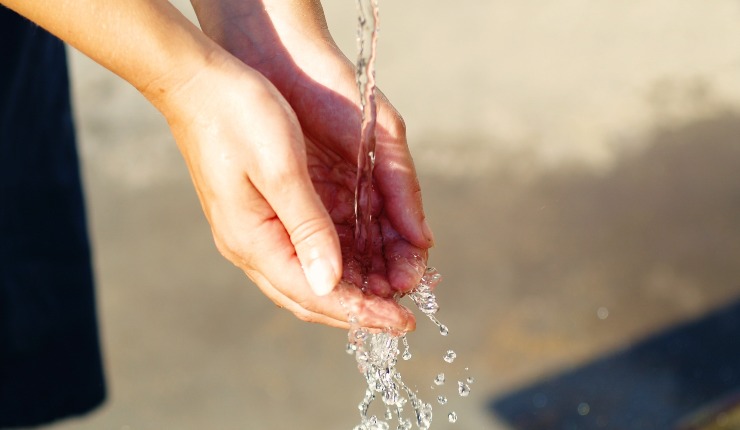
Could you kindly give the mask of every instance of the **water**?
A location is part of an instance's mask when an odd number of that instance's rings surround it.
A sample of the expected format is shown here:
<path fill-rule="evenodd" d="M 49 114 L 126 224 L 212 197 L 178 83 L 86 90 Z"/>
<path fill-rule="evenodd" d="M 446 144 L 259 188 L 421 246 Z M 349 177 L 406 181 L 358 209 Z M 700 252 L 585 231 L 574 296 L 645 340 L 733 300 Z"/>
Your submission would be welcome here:
<path fill-rule="evenodd" d="M 397 420 L 396 430 L 411 430 L 414 424 L 421 430 L 429 429 L 433 419 L 432 405 L 423 401 L 404 382 L 396 367 L 398 360 L 400 338 L 404 349 L 402 360 L 410 360 L 412 356 L 406 335 L 399 336 L 387 332 L 371 333 L 366 329 L 358 326 L 356 319 L 350 314 L 350 328 L 347 354 L 354 354 L 360 371 L 365 377 L 367 384 L 365 395 L 358 406 L 361 422 L 354 430 L 382 430 L 391 429 L 389 421 Z M 373 221 L 371 212 L 375 155 L 375 136 L 376 114 L 374 62 L 376 53 L 378 25 L 378 9 L 377 0 L 358 0 L 358 41 L 359 49 L 356 78 L 359 91 L 362 117 L 358 155 L 355 195 L 355 255 L 359 264 L 363 281 L 362 288 L 366 289 L 373 261 L 371 227 Z M 442 279 L 434 268 L 427 268 L 418 286 L 408 294 L 412 301 L 437 327 L 442 336 L 449 335 L 449 329 L 434 316 L 439 308 L 433 289 Z M 382 419 L 370 414 L 370 405 L 379 398 L 385 407 Z M 457 355 L 450 349 L 444 357 L 445 362 L 452 363 Z M 444 385 L 445 375 L 441 372 L 435 380 L 435 384 Z M 451 411 L 447 419 L 454 423 L 457 419 L 457 414 Z M 438 395 L 438 403 L 445 405 L 448 398 Z M 411 410 L 404 411 L 409 405 Z M 406 418 L 410 414 L 412 419 Z"/>
<path fill-rule="evenodd" d="M 412 355 L 410 351 L 410 347 L 406 335 L 404 334 L 401 338 L 404 346 L 404 350 L 402 358 L 406 361 L 410 360 L 412 357 Z"/>
<path fill-rule="evenodd" d="M 419 398 L 417 394 L 406 385 L 396 367 L 400 353 L 399 339 L 405 350 L 402 357 L 411 359 L 407 340 L 405 336 L 395 336 L 388 332 L 372 333 L 364 328 L 355 326 L 350 330 L 347 351 L 355 355 L 359 371 L 365 376 L 367 387 L 365 395 L 358 407 L 360 412 L 361 422 L 354 430 L 376 430 L 390 428 L 389 420 L 397 419 L 397 429 L 412 430 L 414 423 L 419 430 L 429 430 L 433 416 L 432 405 Z M 379 398 L 386 407 L 383 419 L 369 413 L 371 404 Z M 419 295 L 415 289 L 410 294 L 414 303 L 430 303 L 427 291 Z M 429 285 L 432 277 L 438 282 L 439 277 L 435 269 L 426 272 L 420 285 Z M 437 376 L 438 385 L 444 384 L 445 375 L 442 373 Z M 406 405 L 410 406 L 411 420 L 404 415 Z"/>
<path fill-rule="evenodd" d="M 440 373 L 435 377 L 434 381 L 435 385 L 439 386 L 444 385 L 445 381 L 445 375 L 444 373 Z"/>
<path fill-rule="evenodd" d="M 470 393 L 470 389 L 469 385 L 461 381 L 458 381 L 458 394 L 462 397 L 467 397 Z"/>
<path fill-rule="evenodd" d="M 355 246 L 365 282 L 372 262 L 372 240 L 370 236 L 371 216 L 371 201 L 373 185 L 373 173 L 375 157 L 375 131 L 376 119 L 375 78 L 374 63 L 376 54 L 378 25 L 378 9 L 377 0 L 358 0 L 358 40 L 359 50 L 356 68 L 356 79 L 359 91 L 362 114 L 362 121 L 357 166 L 357 176 L 355 192 Z"/>
<path fill-rule="evenodd" d="M 441 335 L 446 337 L 449 333 L 449 329 L 437 319 L 435 315 L 439 308 L 436 298 L 433 291 L 437 284 L 441 282 L 441 275 L 433 268 L 430 267 L 425 270 L 425 273 L 421 280 L 419 285 L 415 288 L 409 296 L 412 301 L 419 309 L 423 313 L 438 327 Z"/>

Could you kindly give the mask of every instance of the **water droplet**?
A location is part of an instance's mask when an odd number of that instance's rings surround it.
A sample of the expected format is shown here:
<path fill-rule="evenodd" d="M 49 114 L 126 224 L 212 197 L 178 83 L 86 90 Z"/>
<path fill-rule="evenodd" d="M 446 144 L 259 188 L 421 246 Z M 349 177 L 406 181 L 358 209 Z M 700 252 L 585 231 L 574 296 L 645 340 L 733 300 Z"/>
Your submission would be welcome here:
<path fill-rule="evenodd" d="M 402 337 L 402 341 L 404 348 L 404 352 L 402 356 L 402 358 L 406 361 L 410 360 L 412 357 L 412 353 L 411 355 L 409 344 L 406 336 L 405 333 Z"/>
<path fill-rule="evenodd" d="M 444 384 L 445 382 L 445 375 L 444 373 L 440 373 L 435 377 L 434 382 L 435 384 L 439 386 Z"/>
<path fill-rule="evenodd" d="M 578 405 L 577 410 L 578 414 L 582 416 L 588 415 L 590 411 L 590 405 L 587 403 L 583 402 Z"/>
<path fill-rule="evenodd" d="M 420 429 L 427 430 L 431 426 L 432 418 L 432 408 L 431 404 L 423 404 L 417 411 L 417 423 Z"/>
<path fill-rule="evenodd" d="M 391 420 L 393 418 L 393 414 L 391 410 L 390 409 L 386 409 L 385 417 L 387 420 Z"/>
<path fill-rule="evenodd" d="M 461 381 L 458 381 L 458 391 L 459 395 L 463 397 L 467 397 L 470 393 L 470 387 L 466 384 Z"/>
<path fill-rule="evenodd" d="M 597 310 L 597 316 L 600 320 L 604 320 L 608 318 L 609 314 L 609 312 L 608 308 L 604 307 L 599 307 Z"/>
<path fill-rule="evenodd" d="M 355 344 L 349 343 L 348 343 L 346 347 L 346 350 L 347 354 L 351 355 L 355 353 L 357 349 L 357 347 Z"/>
<path fill-rule="evenodd" d="M 442 336 L 447 336 L 449 333 L 448 327 L 446 325 L 442 324 L 439 328 L 439 331 Z"/>
<path fill-rule="evenodd" d="M 443 358 L 447 363 L 453 363 L 456 357 L 456 353 L 452 350 L 448 350 Z"/>
<path fill-rule="evenodd" d="M 437 399 L 439 404 L 442 405 L 446 404 L 447 402 L 447 398 L 445 396 L 441 395 L 439 395 Z"/>
<path fill-rule="evenodd" d="M 448 414 L 448 420 L 450 423 L 454 423 L 456 422 L 458 418 L 456 412 L 453 411 Z"/>
<path fill-rule="evenodd" d="M 358 328 L 360 329 L 355 330 L 354 335 L 355 340 L 360 342 L 364 342 L 368 336 L 368 331 L 362 328 Z"/>
<path fill-rule="evenodd" d="M 410 421 L 408 420 L 403 420 L 402 422 L 398 424 L 397 429 L 398 430 L 410 430 L 412 429 L 412 425 Z"/>
<path fill-rule="evenodd" d="M 466 381 L 469 385 L 470 384 L 474 383 L 474 377 L 471 376 L 466 379 Z"/>

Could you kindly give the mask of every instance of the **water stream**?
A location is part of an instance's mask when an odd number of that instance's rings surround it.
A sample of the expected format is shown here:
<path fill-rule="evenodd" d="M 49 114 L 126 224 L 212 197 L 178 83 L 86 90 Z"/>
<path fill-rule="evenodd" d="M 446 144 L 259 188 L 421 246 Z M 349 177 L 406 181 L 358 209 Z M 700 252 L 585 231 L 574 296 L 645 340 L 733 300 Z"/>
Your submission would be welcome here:
<path fill-rule="evenodd" d="M 354 430 L 386 430 L 391 428 L 390 422 L 397 421 L 396 430 L 411 430 L 414 424 L 421 430 L 429 429 L 432 422 L 432 405 L 420 399 L 417 394 L 404 383 L 396 367 L 400 353 L 399 339 L 403 347 L 402 360 L 410 360 L 412 356 L 406 336 L 384 332 L 373 333 L 358 325 L 356 319 L 350 314 L 350 328 L 347 352 L 355 355 L 359 370 L 365 377 L 367 384 L 365 395 L 358 407 L 360 412 L 361 422 Z M 355 249 L 365 289 L 373 260 L 371 228 L 372 223 L 371 202 L 373 187 L 373 171 L 375 159 L 375 137 L 376 115 L 374 60 L 376 55 L 378 24 L 378 0 L 358 0 L 358 39 L 359 51 L 356 76 L 360 97 L 362 114 L 361 139 L 358 154 L 358 168 L 355 192 Z M 437 319 L 435 315 L 439 308 L 433 289 L 442 278 L 434 268 L 427 268 L 419 284 L 409 295 L 412 301 L 438 328 L 442 336 L 448 336 L 448 328 Z M 385 411 L 381 418 L 369 413 L 370 406 L 378 396 L 382 401 Z M 470 389 L 468 383 L 459 381 L 458 394 L 466 397 Z M 450 349 L 442 359 L 451 364 L 457 355 Z M 456 412 L 452 411 L 448 415 L 448 421 L 454 423 L 458 418 Z M 439 374 L 435 382 L 438 386 L 444 384 L 444 374 Z M 440 395 L 437 402 L 442 405 L 447 404 L 447 397 Z M 409 406 L 411 410 L 404 415 L 404 409 Z"/>
<path fill-rule="evenodd" d="M 378 24 L 378 7 L 377 0 L 358 0 L 358 40 L 359 50 L 356 68 L 356 79 L 359 91 L 362 114 L 361 136 L 357 164 L 357 176 L 355 192 L 355 245 L 364 280 L 366 280 L 372 261 L 372 241 L 370 230 L 372 220 L 371 209 L 371 201 L 373 185 L 373 173 L 375 158 L 375 127 L 376 123 L 375 78 L 374 64 L 376 55 Z"/>

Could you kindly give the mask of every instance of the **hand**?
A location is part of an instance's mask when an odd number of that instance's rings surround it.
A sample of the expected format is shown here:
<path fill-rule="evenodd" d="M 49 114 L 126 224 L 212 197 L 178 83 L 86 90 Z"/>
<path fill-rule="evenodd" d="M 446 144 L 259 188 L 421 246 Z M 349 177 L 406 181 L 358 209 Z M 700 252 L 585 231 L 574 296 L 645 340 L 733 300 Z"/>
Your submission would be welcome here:
<path fill-rule="evenodd" d="M 351 164 L 340 155 L 304 136 L 294 113 L 276 89 L 261 75 L 227 55 L 194 77 L 168 98 L 164 113 L 187 163 L 204 211 L 211 225 L 217 248 L 233 263 L 244 270 L 263 292 L 277 304 L 290 310 L 302 319 L 347 328 L 348 313 L 352 313 L 363 326 L 404 331 L 414 329 L 414 316 L 391 299 L 363 294 L 358 288 L 343 281 L 329 295 L 319 296 L 311 288 L 328 290 L 338 281 L 341 271 L 340 237 L 346 238 L 347 222 L 352 213 L 354 173 Z M 387 226 L 383 226 L 388 249 L 400 256 L 409 251 L 408 245 Z M 407 282 L 402 275 L 395 282 Z"/>
<path fill-rule="evenodd" d="M 216 8 L 213 3 L 194 2 L 203 30 L 247 64 L 252 65 L 271 80 L 290 103 L 301 125 L 306 148 L 309 175 L 339 234 L 343 258 L 343 290 L 349 285 L 362 286 L 358 260 L 354 252 L 354 195 L 360 122 L 359 103 L 351 101 L 359 99 L 352 65 L 340 52 L 326 30 L 319 3 L 311 1 L 264 3 L 257 1 L 230 2 L 225 0 Z M 376 192 L 373 196 L 374 261 L 366 291 L 373 296 L 388 298 L 413 288 L 420 278 L 426 265 L 427 249 L 432 243 L 432 235 L 425 223 L 418 182 L 406 143 L 403 120 L 380 93 L 375 177 Z M 398 314 L 402 319 L 405 312 L 399 307 Z"/>

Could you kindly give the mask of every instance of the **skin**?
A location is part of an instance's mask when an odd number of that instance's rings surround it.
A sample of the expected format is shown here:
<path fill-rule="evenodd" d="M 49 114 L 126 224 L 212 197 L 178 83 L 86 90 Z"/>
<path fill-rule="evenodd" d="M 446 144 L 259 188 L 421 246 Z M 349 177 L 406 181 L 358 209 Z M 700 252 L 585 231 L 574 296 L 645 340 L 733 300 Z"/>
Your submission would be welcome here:
<path fill-rule="evenodd" d="M 424 218 L 418 181 L 406 143 L 404 121 L 381 94 L 379 99 L 372 242 L 375 256 L 365 293 L 354 252 L 354 188 L 360 117 L 352 65 L 341 53 L 330 37 L 318 0 L 192 0 L 203 31 L 196 28 L 165 0 L 0 0 L 4 4 L 49 30 L 133 85 L 164 115 L 186 162 L 219 251 L 247 274 L 268 297 L 303 320 L 347 328 L 350 314 L 363 326 L 405 332 L 415 328 L 414 316 L 392 298 L 414 287 L 421 276 L 433 238 Z"/>

